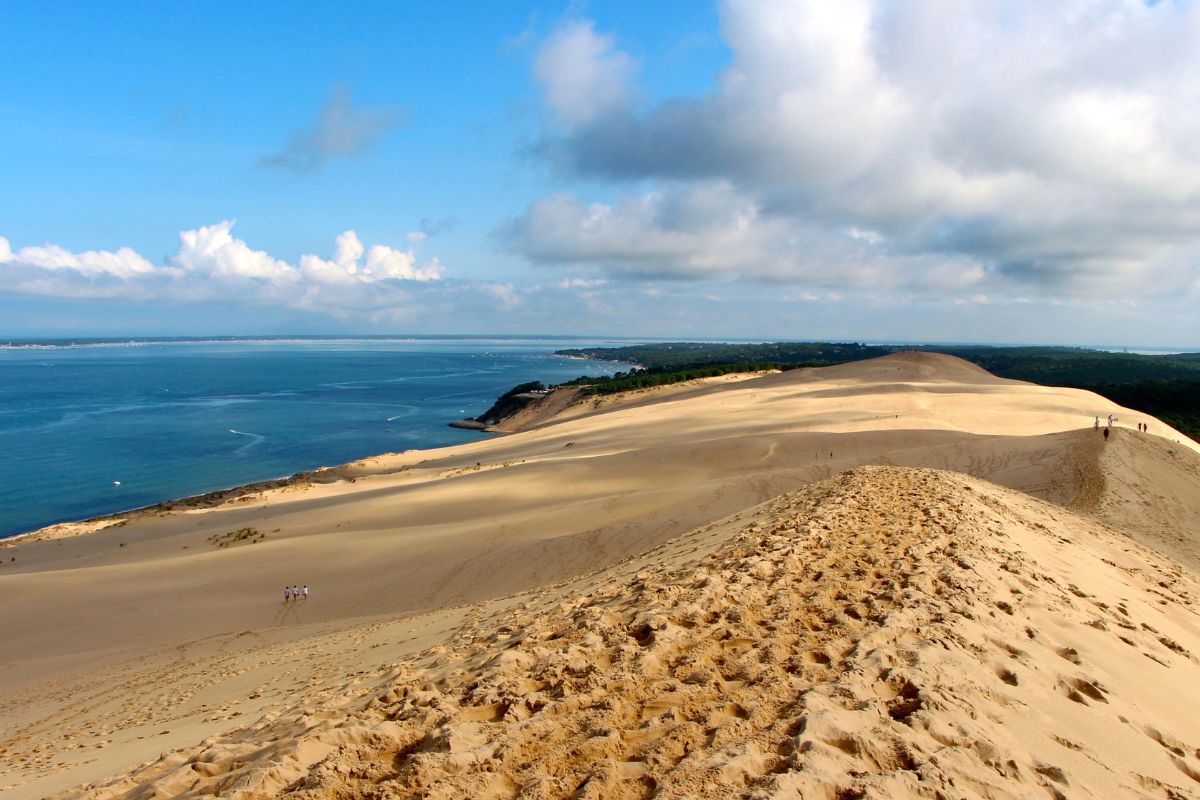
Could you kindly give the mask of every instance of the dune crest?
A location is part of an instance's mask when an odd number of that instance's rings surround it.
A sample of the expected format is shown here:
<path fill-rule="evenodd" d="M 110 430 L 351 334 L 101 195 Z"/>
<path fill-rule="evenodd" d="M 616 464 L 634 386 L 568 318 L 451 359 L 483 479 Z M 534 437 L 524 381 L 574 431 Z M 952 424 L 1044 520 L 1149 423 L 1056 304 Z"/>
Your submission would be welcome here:
<path fill-rule="evenodd" d="M 1008 490 L 942 471 L 864 467 L 760 506 L 658 548 L 637 563 L 536 594 L 514 612 L 468 624 L 448 648 L 398 666 L 366 701 L 339 709 L 305 709 L 147 766 L 127 783 L 68 796 L 94 798 L 171 796 L 183 792 L 230 797 L 810 797 L 1023 797 L 1044 792 L 1053 797 L 1141 796 L 1182 797 L 1200 792 L 1200 741 L 1191 741 L 1200 699 L 1191 689 L 1200 678 L 1196 577 L 1088 520 Z"/>

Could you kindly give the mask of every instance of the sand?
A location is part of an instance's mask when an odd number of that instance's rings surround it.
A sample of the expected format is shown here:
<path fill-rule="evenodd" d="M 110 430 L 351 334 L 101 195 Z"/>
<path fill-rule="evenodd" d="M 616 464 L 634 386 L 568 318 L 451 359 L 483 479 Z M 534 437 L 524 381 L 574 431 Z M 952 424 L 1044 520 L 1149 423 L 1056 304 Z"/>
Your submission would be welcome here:
<path fill-rule="evenodd" d="M 1200 452 L 1162 422 L 1089 393 L 998 379 L 963 361 L 925 354 L 900 354 L 869 362 L 709 383 L 565 409 L 533 430 L 443 450 L 382 456 L 338 468 L 336 481 L 265 489 L 212 508 L 142 514 L 95 533 L 19 540 L 0 549 L 0 593 L 10 611 L 0 621 L 0 797 L 255 797 L 669 797 L 1200 796 L 1199 715 Z M 1111 412 L 1121 420 L 1107 443 L 1089 424 Z M 310 599 L 284 605 L 283 584 L 309 583 Z"/>

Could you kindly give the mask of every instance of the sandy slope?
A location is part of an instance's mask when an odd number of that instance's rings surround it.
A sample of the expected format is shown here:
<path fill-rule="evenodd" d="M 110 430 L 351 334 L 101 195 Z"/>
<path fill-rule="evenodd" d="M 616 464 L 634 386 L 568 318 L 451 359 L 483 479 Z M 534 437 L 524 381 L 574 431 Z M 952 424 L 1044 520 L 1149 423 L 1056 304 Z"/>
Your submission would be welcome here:
<path fill-rule="evenodd" d="M 633 563 L 531 595 L 517 609 L 469 621 L 450 647 L 404 661 L 379 675 L 360 700 L 317 698 L 230 736 L 158 760 L 116 785 L 82 794 L 87 797 L 159 797 L 184 793 L 246 797 L 861 797 L 1188 797 L 1200 793 L 1200 752 L 1193 722 L 1200 713 L 1198 580 L 1161 556 L 1070 512 L 983 482 L 938 471 L 863 467 L 680 537 Z"/>
<path fill-rule="evenodd" d="M 586 590 L 570 580 L 592 572 L 588 591 L 599 591 L 608 567 L 634 556 L 624 569 L 639 569 L 665 557 L 644 554 L 671 541 L 717 552 L 748 531 L 728 519 L 791 492 L 865 463 L 961 471 L 1029 494 L 1021 495 L 976 483 L 972 497 L 992 492 L 1007 508 L 1049 514 L 1031 495 L 1087 514 L 1086 519 L 1054 510 L 1076 550 L 1092 558 L 1098 520 L 1194 569 L 1200 565 L 1197 448 L 1157 420 L 1112 406 L 1091 393 L 999 380 L 957 358 L 902 354 L 870 362 L 774 375 L 641 399 L 524 433 L 450 449 L 369 459 L 337 470 L 341 482 L 275 489 L 210 510 L 136 516 L 122 526 L 74 538 L 28 539 L 0 549 L 0 593 L 11 612 L 0 619 L 0 797 L 38 797 L 105 776 L 268 714 L 265 722 L 211 744 L 218 765 L 168 769 L 196 754 L 172 756 L 138 778 L 158 777 L 163 794 L 190 785 L 178 772 L 220 781 L 316 781 L 329 796 L 370 796 L 365 786 L 395 766 L 380 754 L 395 743 L 391 721 L 359 717 L 362 691 L 387 692 L 425 670 L 453 670 L 457 659 L 427 648 L 457 630 L 477 675 L 497 651 L 486 639 L 504 613 L 511 629 L 560 623 L 533 610 L 542 599 L 517 594 L 556 583 L 574 599 Z M 1151 615 L 1145 621 L 1188 652 L 1196 652 L 1192 575 L 1116 537 L 1137 556 L 1103 555 L 1115 564 L 1171 576 L 1166 607 L 1137 583 L 1097 584 L 1087 592 L 1170 615 L 1171 626 Z M 1157 662 L 1141 655 L 1129 676 L 1083 678 L 1140 699 L 1133 725 L 1152 726 L 1168 743 L 1188 735 L 1160 694 L 1142 698 L 1126 682 L 1166 685 L 1144 671 Z M 308 771 L 332 745 L 314 732 L 351 727 L 373 778 L 342 793 L 321 770 L 349 775 L 331 763 Z M 1187 742 L 1138 751 L 1136 773 L 1195 793 L 1182 769 L 1198 768 Z M 1070 795 L 1097 775 L 1072 765 L 1066 787 L 1013 753 L 1022 773 L 1007 790 L 1019 796 L 1041 782 Z M 1034 610 L 1056 640 L 1089 638 L 1051 591 Z M 623 756 L 606 762 L 631 792 L 659 780 L 659 762 Z M 967 615 L 940 610 L 946 636 L 1009 639 L 1007 613 L 978 623 L 990 633 L 967 630 Z M 905 595 L 887 616 L 926 644 L 934 639 Z M 1082 581 L 1065 573 L 1071 558 L 1039 566 L 1045 592 Z M 843 545 L 801 538 L 790 547 L 840 564 Z M 504 767 L 525 796 L 561 796 L 553 783 L 537 790 L 528 772 Z M 277 594 L 284 583 L 309 582 L 312 599 L 284 607 Z M 249 525 L 266 537 L 219 548 L 210 539 Z M 1122 424 L 1107 445 L 1087 424 L 1115 412 Z M 1063 736 L 1109 764 L 1108 750 L 1069 727 Z M 622 583 L 609 603 L 635 615 L 645 610 Z M 827 691 L 855 671 L 830 656 Z M 761 772 L 779 767 L 784 754 L 758 745 Z M 1039 694 L 995 729 L 1002 733 L 1042 702 Z M 936 572 L 945 567 L 930 549 L 910 569 Z M 495 739 L 486 720 L 476 719 L 466 741 Z M 1146 644 L 1147 651 L 1177 667 L 1195 662 L 1172 649 L 1168 658 Z M 803 605 L 765 627 L 807 618 L 814 608 Z M 872 548 L 905 531 L 881 522 Z M 1171 753 L 1184 767 L 1155 767 L 1149 754 Z M 963 478 L 917 473 L 945 491 Z M 1096 657 L 1120 674 L 1130 665 L 1106 651 Z M 970 610 L 978 602 L 965 594 L 937 601 Z M 935 754 L 926 740 L 906 745 L 916 758 Z M 1009 740 L 987 729 L 981 739 L 1004 751 Z M 1000 573 L 976 567 L 985 594 Z M 888 471 L 856 474 L 858 481 L 915 474 Z M 415 772 L 386 784 L 399 791 L 421 778 Z M 801 532 L 814 511 L 796 511 L 791 525 Z M 1106 721 L 1104 742 L 1127 741 Z M 1001 547 L 979 533 L 980 553 Z M 447 783 L 447 797 L 474 793 Z M 1144 420 L 1158 436 L 1130 430 Z M 684 570 L 683 560 L 653 567 Z M 781 639 L 773 650 L 801 647 Z M 288 762 L 289 747 L 307 754 Z"/>

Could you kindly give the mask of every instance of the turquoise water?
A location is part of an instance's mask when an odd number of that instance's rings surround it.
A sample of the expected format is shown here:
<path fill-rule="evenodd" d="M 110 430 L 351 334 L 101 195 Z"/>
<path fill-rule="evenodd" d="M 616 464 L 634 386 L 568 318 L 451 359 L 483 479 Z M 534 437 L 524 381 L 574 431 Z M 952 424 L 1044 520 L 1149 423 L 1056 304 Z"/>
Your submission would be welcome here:
<path fill-rule="evenodd" d="M 553 349 L 596 345 L 596 340 L 466 339 L 279 340 L 147 343 L 0 348 L 0 537 L 61 521 L 80 519 L 351 460 L 378 453 L 450 445 L 478 439 L 482 434 L 447 427 L 449 421 L 481 413 L 503 392 L 524 381 L 558 382 L 584 374 L 610 374 L 620 366 L 553 356 Z"/>

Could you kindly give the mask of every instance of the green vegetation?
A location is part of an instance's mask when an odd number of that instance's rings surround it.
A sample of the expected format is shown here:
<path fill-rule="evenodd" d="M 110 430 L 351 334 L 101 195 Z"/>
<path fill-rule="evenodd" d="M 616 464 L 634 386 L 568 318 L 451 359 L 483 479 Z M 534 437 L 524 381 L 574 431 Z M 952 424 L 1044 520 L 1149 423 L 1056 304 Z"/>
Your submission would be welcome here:
<path fill-rule="evenodd" d="M 495 424 L 517 412 L 529 402 L 531 393 L 544 393 L 548 388 L 538 380 L 518 385 L 501 396 L 486 412 L 475 418 L 478 422 L 488 425 Z"/>
<path fill-rule="evenodd" d="M 1115 353 L 1077 348 L 1049 347 L 994 348 L 990 347 L 928 347 L 920 349 L 951 354 L 973 362 L 999 376 L 1050 385 L 1093 389 L 1098 385 L 1131 384 L 1152 381 L 1200 379 L 1200 354 L 1186 354 L 1153 356 L 1123 353 Z"/>
<path fill-rule="evenodd" d="M 231 546 L 240 542 L 255 543 L 265 538 L 265 535 L 250 527 L 245 527 L 240 529 L 208 537 L 208 541 L 219 548 L 223 548 Z"/>
<path fill-rule="evenodd" d="M 621 347 L 561 350 L 556 354 L 636 364 L 648 369 L 663 368 L 679 369 L 704 365 L 770 363 L 787 367 L 828 365 L 878 357 L 903 350 L 920 350 L 954 355 L 973 362 L 998 375 L 1054 385 L 1129 383 L 1151 380 L 1200 379 L 1200 353 L 1175 354 L 1158 356 L 1118 353 L 1071 347 L 909 346 L 889 346 L 848 343 L 807 343 L 717 344 L 678 342 Z"/>
<path fill-rule="evenodd" d="M 558 355 L 563 355 L 637 364 L 649 369 L 667 369 L 684 370 L 701 366 L 724 364 L 729 365 L 773 364 L 784 366 L 820 366 L 882 356 L 901 348 L 847 343 L 808 343 L 782 342 L 758 344 L 738 344 L 673 342 L 610 348 L 577 349 L 556 351 Z"/>
<path fill-rule="evenodd" d="M 670 384 L 733 373 L 785 368 L 778 363 L 745 363 L 698 364 L 675 368 L 655 367 L 647 369 L 635 369 L 628 372 L 619 372 L 610 377 L 593 377 L 585 376 L 566 382 L 561 386 L 582 386 L 585 394 L 611 394 L 631 390 Z"/>
<path fill-rule="evenodd" d="M 824 366 L 886 355 L 896 348 L 847 343 L 793 343 L 739 344 L 674 342 L 611 348 L 560 350 L 556 354 L 643 365 L 627 372 L 619 372 L 610 377 L 594 377 L 584 376 L 562 384 L 584 387 L 585 394 L 609 394 L 740 372 Z"/>

